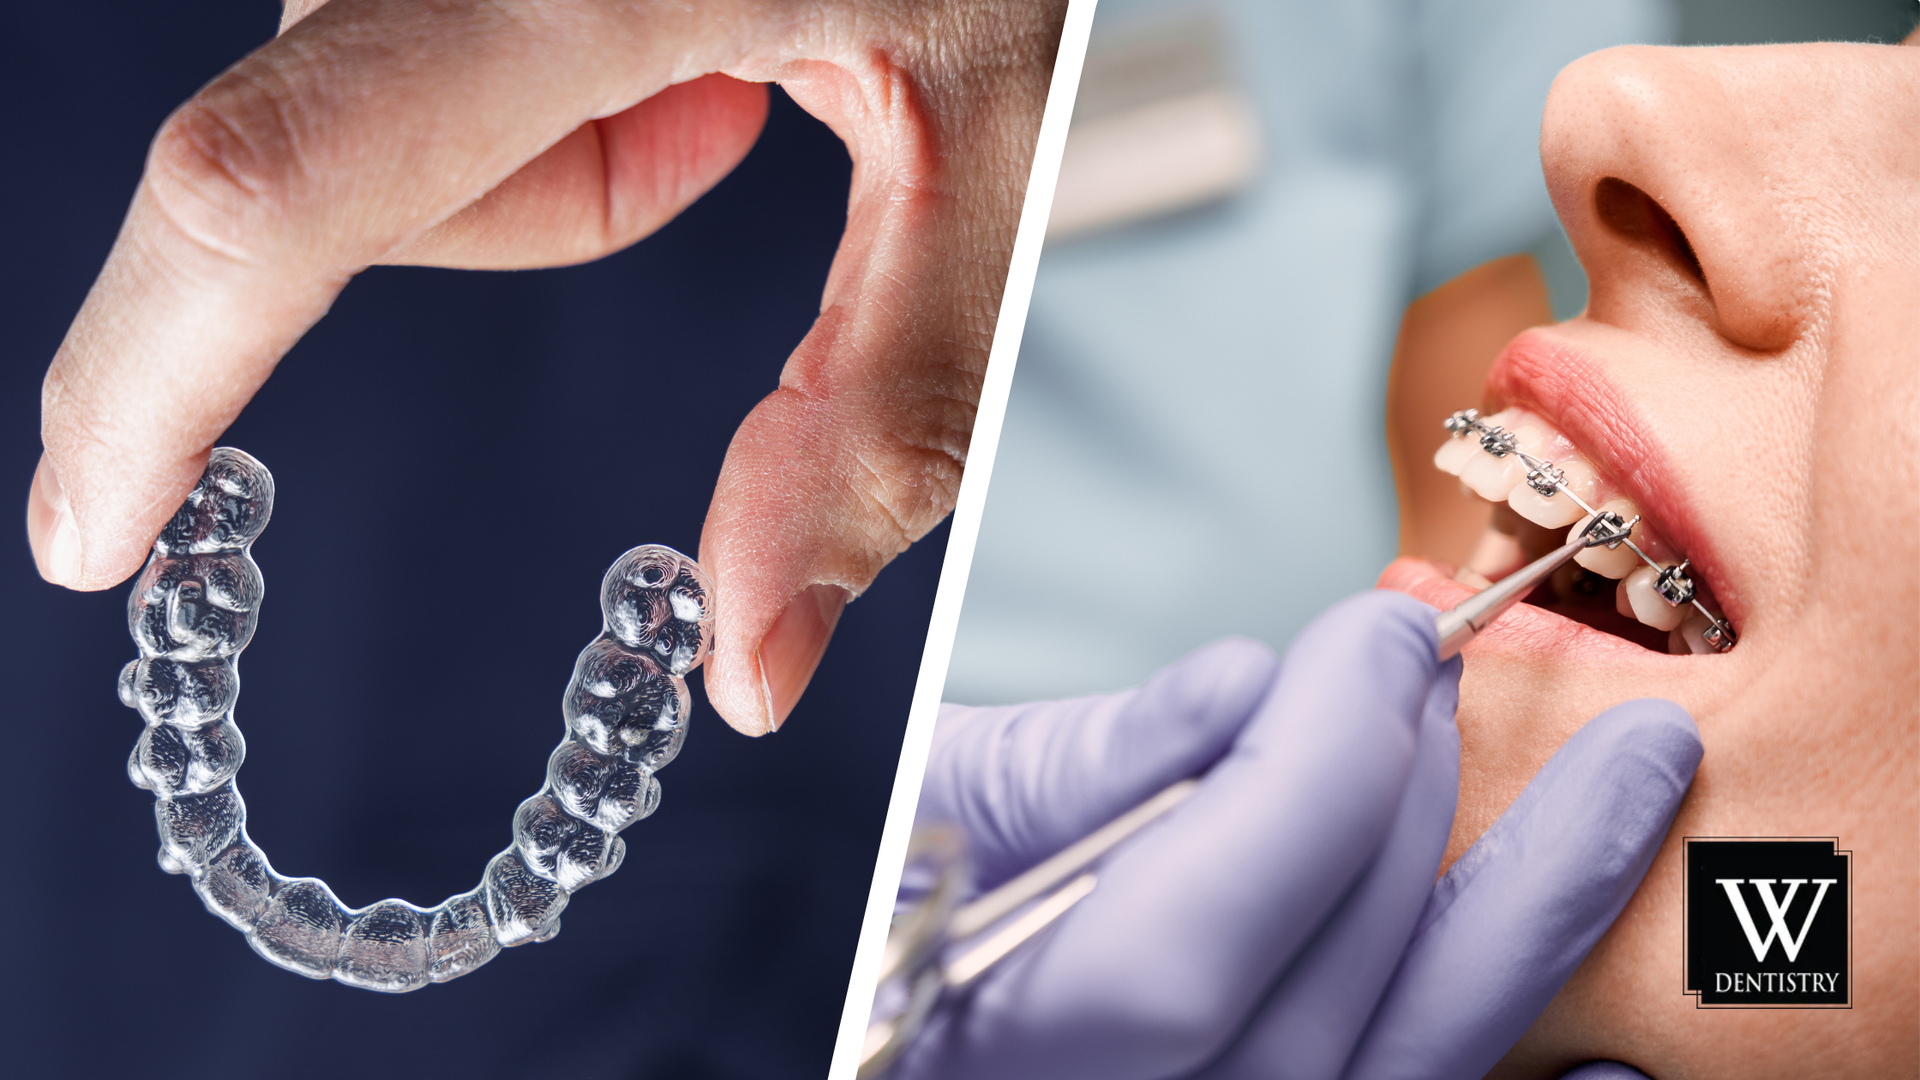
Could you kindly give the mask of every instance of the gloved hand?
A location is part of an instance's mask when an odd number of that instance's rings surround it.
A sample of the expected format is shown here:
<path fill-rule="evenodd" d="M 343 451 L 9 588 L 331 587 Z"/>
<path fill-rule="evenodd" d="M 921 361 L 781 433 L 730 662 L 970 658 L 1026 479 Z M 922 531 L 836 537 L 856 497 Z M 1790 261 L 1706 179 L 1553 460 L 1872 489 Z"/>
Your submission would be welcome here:
<path fill-rule="evenodd" d="M 1207 774 L 1195 796 L 1107 858 L 1094 891 L 1047 932 L 938 1009 L 893 1074 L 905 1078 L 1055 1078 L 1480 1076 L 1520 1037 L 1612 921 L 1637 886 L 1690 782 L 1702 750 L 1691 718 L 1669 701 L 1633 701 L 1599 715 L 1553 757 L 1504 817 L 1435 884 L 1457 797 L 1459 745 L 1454 722 L 1460 661 L 1436 664 L 1432 609 L 1404 595 L 1377 591 L 1342 602 L 1302 632 L 1282 663 L 1252 641 L 1224 641 L 1191 654 L 1133 693 L 1003 708 L 949 708 L 942 713 L 918 810 L 920 822 L 951 821 L 967 831 L 981 892 L 993 888 L 1177 779 Z"/>

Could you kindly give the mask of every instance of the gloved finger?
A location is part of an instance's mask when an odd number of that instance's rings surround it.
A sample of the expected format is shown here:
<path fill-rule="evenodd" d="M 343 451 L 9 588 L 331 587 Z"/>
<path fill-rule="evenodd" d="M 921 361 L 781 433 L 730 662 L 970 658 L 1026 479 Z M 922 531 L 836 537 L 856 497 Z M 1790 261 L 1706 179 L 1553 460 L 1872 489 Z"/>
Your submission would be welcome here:
<path fill-rule="evenodd" d="M 987 974 L 964 1011 L 957 1011 L 926 1052 L 948 1057 L 952 1076 L 1154 1078 L 1188 1073 L 1217 1055 L 1374 859 L 1400 806 L 1414 758 L 1417 732 L 1439 670 L 1432 608 L 1399 594 L 1376 591 L 1338 604 L 1305 629 L 1288 650 L 1277 682 L 1241 735 L 1193 797 L 1114 855 L 1099 871 L 1098 888 L 1064 915 L 1040 946 Z"/>
<path fill-rule="evenodd" d="M 1604 1061 L 1588 1063 L 1561 1075 L 1560 1080 L 1650 1080 L 1645 1074 L 1630 1066 L 1618 1062 Z"/>
<path fill-rule="evenodd" d="M 778 388 L 753 409 L 729 447 L 702 535 L 701 561 L 713 574 L 725 608 L 704 680 L 710 702 L 734 728 L 751 735 L 779 728 L 798 701 L 823 654 L 845 603 L 866 589 L 885 565 L 947 516 L 957 497 L 1065 4 L 998 4 L 967 18 L 1010 35 L 1004 48 L 951 72 L 935 93 L 889 61 L 856 72 L 820 64 L 781 76 L 788 93 L 846 138 L 855 163 L 847 227 L 827 283 L 820 316 L 783 371 Z"/>
<path fill-rule="evenodd" d="M 1371 1022 L 1346 1075 L 1367 1079 L 1481 1077 L 1520 1038 L 1601 937 L 1633 894 L 1662 843 L 1701 758 L 1702 747 L 1693 719 L 1677 704 L 1656 698 L 1616 705 L 1593 719 L 1556 752 L 1503 816 L 1456 862 L 1436 885 L 1398 971 Z"/>
<path fill-rule="evenodd" d="M 1122 693 L 999 708 L 943 707 L 916 814 L 917 821 L 955 823 L 965 831 L 977 887 L 991 889 L 1074 842 L 1175 781 L 1198 775 L 1221 756 L 1272 686 L 1280 664 L 1267 646 L 1249 639 L 1229 639 L 1204 646 L 1155 674 L 1144 687 Z"/>
<path fill-rule="evenodd" d="M 1459 790 L 1460 741 L 1456 721 L 1460 659 L 1445 664 L 1422 709 L 1415 764 L 1389 834 L 1372 866 L 1274 988 L 1227 1052 L 1199 1075 L 1212 1080 L 1283 1080 L 1339 1077 L 1396 968 L 1431 891 L 1450 833 Z"/>
<path fill-rule="evenodd" d="M 157 135 L 121 234 L 47 375 L 43 393 L 43 458 L 29 498 L 30 541 L 44 577 L 70 587 L 97 590 L 121 580 L 141 565 L 151 541 L 202 471 L 207 451 L 297 339 L 323 314 L 351 276 L 446 222 L 594 117 L 613 115 L 681 80 L 738 60 L 742 46 L 727 39 L 746 0 L 694 9 L 664 0 L 620 7 L 594 3 L 420 5 L 392 0 L 333 0 L 236 65 L 175 112 Z M 687 198 L 687 190 L 717 178 L 740 143 L 738 122 L 727 139 L 687 144 L 713 156 L 663 185 L 628 183 L 622 199 Z M 622 220 L 644 222 L 658 213 L 629 206 Z"/>

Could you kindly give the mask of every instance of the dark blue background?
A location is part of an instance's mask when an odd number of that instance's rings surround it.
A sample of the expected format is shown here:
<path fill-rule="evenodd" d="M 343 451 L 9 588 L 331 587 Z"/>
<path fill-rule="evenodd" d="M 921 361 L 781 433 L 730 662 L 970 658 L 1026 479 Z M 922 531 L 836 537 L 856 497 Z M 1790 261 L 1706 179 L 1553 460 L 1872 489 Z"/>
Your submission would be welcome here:
<path fill-rule="evenodd" d="M 562 731 L 559 703 L 576 652 L 598 631 L 597 582 L 617 553 L 649 540 L 692 551 L 733 428 L 766 392 L 811 321 L 843 219 L 850 162 L 838 140 L 776 91 L 766 134 L 737 172 L 659 235 L 589 267 L 518 274 L 375 268 L 353 283 L 225 437 L 272 468 L 279 492 L 273 524 L 255 548 L 269 591 L 237 714 L 251 751 L 241 777 L 252 833 L 282 873 L 323 877 L 353 906 L 395 895 L 428 904 L 475 884 Z M 698 696 L 687 750 L 664 774 L 662 810 L 629 830 L 626 866 L 577 897 L 555 942 L 508 951 L 474 975 L 397 998 L 304 979 L 271 967 L 202 907 L 186 880 L 158 870 L 150 797 L 123 774 L 140 721 L 114 699 L 115 672 L 135 653 L 124 627 L 125 588 L 78 596 L 40 582 L 18 525 L 4 547 L 5 832 L 0 924 L 7 928 L 0 1070 L 13 1075 L 619 1077 L 821 1076 L 829 1057 L 944 544 L 944 528 L 898 561 L 846 615 L 811 691 L 780 735 L 756 741 L 733 734 Z M 278 7 L 263 0 L 11 5 L 0 19 L 0 85 L 7 106 L 0 162 L 0 317 L 6 358 L 0 396 L 1 502 L 20 508 L 37 458 L 40 378 L 113 240 L 153 131 L 173 105 L 273 32 Z"/>

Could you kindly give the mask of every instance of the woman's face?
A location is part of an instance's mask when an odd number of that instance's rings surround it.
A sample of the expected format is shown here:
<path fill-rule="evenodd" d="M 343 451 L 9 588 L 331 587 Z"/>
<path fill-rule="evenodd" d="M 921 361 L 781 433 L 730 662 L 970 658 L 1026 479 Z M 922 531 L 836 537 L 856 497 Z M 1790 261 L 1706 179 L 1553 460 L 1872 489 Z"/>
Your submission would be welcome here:
<path fill-rule="evenodd" d="M 1653 695 L 1679 701 L 1698 719 L 1706 755 L 1667 844 L 1626 912 L 1496 1074 L 1544 1077 L 1594 1057 L 1624 1060 L 1655 1076 L 1914 1075 L 1920 1068 L 1920 761 L 1920 585 L 1920 48 L 1827 44 L 1717 49 L 1621 48 L 1586 57 L 1559 76 L 1546 110 L 1541 146 L 1550 192 L 1590 279 L 1589 311 L 1570 322 L 1521 334 L 1494 364 L 1483 409 L 1520 408 L 1558 457 L 1592 464 L 1598 493 L 1633 502 L 1658 556 L 1689 557 L 1703 596 L 1739 633 L 1727 653 L 1691 651 L 1684 638 L 1613 613 L 1614 582 L 1583 578 L 1601 610 L 1585 612 L 1569 592 L 1515 609 L 1468 647 L 1462 695 L 1463 780 L 1450 861 L 1500 814 L 1553 751 L 1591 716 L 1620 701 Z M 1853 855 L 1853 1007 L 1849 1010 L 1701 1010 L 1682 991 L 1682 837 L 1835 837 Z M 1447 607 L 1470 592 L 1434 565 L 1401 559 L 1382 582 Z M 1519 530 L 1537 547 L 1546 530 Z"/>

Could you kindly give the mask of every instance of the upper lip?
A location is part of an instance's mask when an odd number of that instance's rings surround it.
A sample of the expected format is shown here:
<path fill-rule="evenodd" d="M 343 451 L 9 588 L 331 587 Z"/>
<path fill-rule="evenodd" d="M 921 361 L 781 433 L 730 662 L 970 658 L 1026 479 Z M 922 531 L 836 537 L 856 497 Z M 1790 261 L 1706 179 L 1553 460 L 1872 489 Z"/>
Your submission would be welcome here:
<path fill-rule="evenodd" d="M 1685 485 L 1673 468 L 1670 454 L 1644 421 L 1631 396 L 1609 380 L 1604 368 L 1583 349 L 1545 327 L 1525 331 L 1508 344 L 1491 367 L 1486 384 L 1491 404 L 1519 406 L 1534 411 L 1568 437 L 1592 463 L 1642 509 L 1664 539 L 1691 561 L 1693 570 L 1708 584 L 1720 606 L 1737 624 L 1741 619 L 1736 593 L 1715 572 L 1719 565 L 1713 540 L 1688 497 Z"/>

